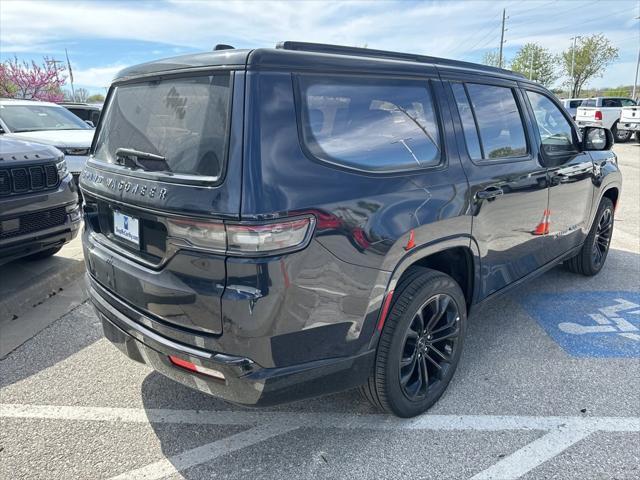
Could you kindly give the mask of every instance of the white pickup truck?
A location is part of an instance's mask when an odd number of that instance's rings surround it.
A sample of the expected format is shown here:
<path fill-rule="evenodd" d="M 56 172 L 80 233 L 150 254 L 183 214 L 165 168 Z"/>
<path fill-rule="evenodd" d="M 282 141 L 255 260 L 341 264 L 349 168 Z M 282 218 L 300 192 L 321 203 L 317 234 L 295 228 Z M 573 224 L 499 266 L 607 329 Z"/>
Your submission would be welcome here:
<path fill-rule="evenodd" d="M 618 131 L 628 131 L 636 134 L 636 140 L 640 142 L 640 106 L 628 106 L 621 109 L 620 119 L 618 123 Z"/>
<path fill-rule="evenodd" d="M 632 133 L 631 131 L 618 128 L 622 107 L 633 106 L 637 105 L 632 99 L 616 97 L 596 97 L 583 100 L 580 106 L 577 110 L 575 119 L 578 127 L 582 128 L 590 126 L 604 127 L 610 129 L 616 142 L 624 142 L 628 141 Z"/>

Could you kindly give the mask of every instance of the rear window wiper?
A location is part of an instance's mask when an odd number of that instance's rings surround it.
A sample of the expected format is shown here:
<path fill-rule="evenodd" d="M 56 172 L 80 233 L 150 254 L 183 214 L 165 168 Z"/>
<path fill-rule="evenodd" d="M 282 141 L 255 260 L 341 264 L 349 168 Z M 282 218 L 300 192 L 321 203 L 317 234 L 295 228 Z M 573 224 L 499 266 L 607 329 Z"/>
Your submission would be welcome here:
<path fill-rule="evenodd" d="M 168 166 L 164 156 L 159 155 L 128 148 L 118 148 L 116 151 L 116 163 L 129 168 L 137 168 L 145 170 L 166 170 Z M 152 168 L 157 162 L 161 168 Z"/>

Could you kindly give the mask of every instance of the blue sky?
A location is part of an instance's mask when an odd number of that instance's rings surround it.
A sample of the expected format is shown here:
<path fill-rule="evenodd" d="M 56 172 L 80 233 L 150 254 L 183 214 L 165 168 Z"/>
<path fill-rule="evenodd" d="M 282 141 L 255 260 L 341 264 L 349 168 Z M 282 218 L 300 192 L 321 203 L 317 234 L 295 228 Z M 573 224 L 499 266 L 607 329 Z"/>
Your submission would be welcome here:
<path fill-rule="evenodd" d="M 605 34 L 619 50 L 619 59 L 608 68 L 603 77 L 592 80 L 589 87 L 615 86 L 633 83 L 640 39 L 640 4 L 637 0 L 606 0 L 432 1 L 272 2 L 268 1 L 220 2 L 171 0 L 161 1 L 21 1 L 3 0 L 0 4 L 0 60 L 16 55 L 21 59 L 41 59 L 44 54 L 64 61 L 64 48 L 69 49 L 76 87 L 85 87 L 93 93 L 103 93 L 117 71 L 127 66 L 159 58 L 211 49 L 217 43 L 228 43 L 239 48 L 270 47 L 283 39 L 342 44 L 425 54 L 479 62 L 484 53 L 498 47 L 502 9 L 506 8 L 508 16 L 505 49 L 506 58 L 510 59 L 523 43 L 535 41 L 557 53 L 567 48 L 573 35 Z"/>

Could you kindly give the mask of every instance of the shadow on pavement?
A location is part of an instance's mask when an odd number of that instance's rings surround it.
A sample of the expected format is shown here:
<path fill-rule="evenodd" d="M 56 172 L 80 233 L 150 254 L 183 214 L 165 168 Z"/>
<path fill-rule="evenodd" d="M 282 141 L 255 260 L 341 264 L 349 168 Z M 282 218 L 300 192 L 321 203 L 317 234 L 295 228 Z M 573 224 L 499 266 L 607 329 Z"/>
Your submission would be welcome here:
<path fill-rule="evenodd" d="M 574 274 L 559 266 L 473 313 L 470 319 L 466 348 L 459 368 L 448 391 L 432 409 L 431 413 L 482 413 L 488 402 L 507 396 L 513 386 L 505 385 L 494 388 L 485 372 L 498 361 L 502 352 L 499 338 L 508 340 L 511 353 L 520 351 L 530 356 L 530 350 L 538 351 L 537 357 L 544 363 L 546 355 L 550 360 L 559 355 L 565 358 L 566 354 L 546 336 L 520 306 L 519 299 L 529 292 L 547 292 L 551 295 L 558 292 L 589 290 L 622 290 L 637 289 L 640 255 L 620 250 L 611 249 L 605 269 L 597 276 L 589 278 Z M 251 411 L 251 409 L 234 405 L 179 384 L 153 371 L 142 383 L 141 394 L 145 409 L 170 409 L 236 411 Z M 363 414 L 378 413 L 354 390 L 344 392 L 270 408 L 266 410 L 296 413 L 321 412 Z M 177 429 L 168 430 L 161 425 L 152 424 L 166 457 L 176 454 Z M 214 426 L 201 436 L 202 444 L 218 440 L 226 427 Z M 201 478 L 196 471 L 192 476 L 188 470 L 180 473 L 186 478 Z M 181 427 L 187 436 L 194 426 L 185 425 Z M 522 378 L 516 373 L 511 381 L 522 382 Z M 561 382 L 553 388 L 559 388 L 563 381 L 561 375 L 555 382 Z M 537 368 L 528 361 L 528 368 Z M 540 403 L 539 399 L 532 398 L 531 401 Z M 531 388 L 536 389 L 535 383 Z"/>
<path fill-rule="evenodd" d="M 90 304 L 85 303 L 43 330 L 0 361 L 0 388 L 13 384 L 33 375 L 62 361 L 99 340 L 103 336 L 101 326 Z"/>

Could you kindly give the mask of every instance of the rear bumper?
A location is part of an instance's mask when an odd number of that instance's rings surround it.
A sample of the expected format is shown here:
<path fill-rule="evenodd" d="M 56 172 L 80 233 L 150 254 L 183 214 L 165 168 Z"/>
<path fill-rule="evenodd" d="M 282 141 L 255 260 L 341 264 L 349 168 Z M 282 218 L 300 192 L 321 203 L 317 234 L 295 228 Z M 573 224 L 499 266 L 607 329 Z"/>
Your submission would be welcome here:
<path fill-rule="evenodd" d="M 576 121 L 577 126 L 582 129 L 586 127 L 596 127 L 603 128 L 603 125 L 601 121 L 583 121 L 577 120 L 579 121 Z"/>
<path fill-rule="evenodd" d="M 618 130 L 639 131 L 640 131 L 640 119 L 637 120 L 639 121 L 631 122 L 624 122 L 620 121 L 617 126 Z"/>
<path fill-rule="evenodd" d="M 355 356 L 326 359 L 283 367 L 263 368 L 250 358 L 214 352 L 178 342 L 154 331 L 145 325 L 152 325 L 152 320 L 109 292 L 91 277 L 87 276 L 89 296 L 103 324 L 105 336 L 126 355 L 132 359 L 149 365 L 160 373 L 187 386 L 221 398 L 230 402 L 250 406 L 264 406 L 289 402 L 355 387 L 365 382 L 373 366 L 375 351 L 368 351 Z M 223 374 L 224 380 L 193 372 L 174 365 L 169 360 L 169 354 Z"/>

